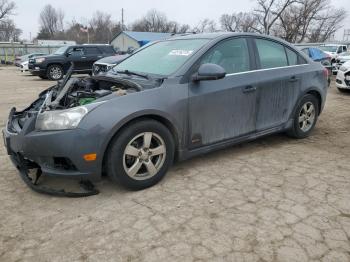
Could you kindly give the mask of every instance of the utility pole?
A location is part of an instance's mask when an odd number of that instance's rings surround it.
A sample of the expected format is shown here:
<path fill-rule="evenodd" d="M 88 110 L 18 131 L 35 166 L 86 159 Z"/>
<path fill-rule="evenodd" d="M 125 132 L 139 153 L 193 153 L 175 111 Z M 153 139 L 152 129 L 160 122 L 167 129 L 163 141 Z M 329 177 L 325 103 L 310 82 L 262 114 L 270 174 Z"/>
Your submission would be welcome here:
<path fill-rule="evenodd" d="M 121 26 L 122 31 L 124 31 L 124 10 L 122 7 L 121 12 L 122 19 Z"/>

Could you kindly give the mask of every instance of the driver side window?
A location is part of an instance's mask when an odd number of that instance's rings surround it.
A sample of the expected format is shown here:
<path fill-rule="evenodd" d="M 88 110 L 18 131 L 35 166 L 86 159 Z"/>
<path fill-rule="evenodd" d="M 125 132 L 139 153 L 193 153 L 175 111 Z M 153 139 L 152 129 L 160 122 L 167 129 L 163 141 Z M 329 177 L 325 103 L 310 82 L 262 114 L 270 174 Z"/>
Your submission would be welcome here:
<path fill-rule="evenodd" d="M 201 60 L 200 64 L 210 63 L 219 65 L 224 68 L 227 74 L 245 72 L 250 70 L 249 58 L 249 54 L 248 47 L 246 39 L 242 38 L 236 38 L 234 39 L 227 40 L 219 43 L 206 53 Z"/>

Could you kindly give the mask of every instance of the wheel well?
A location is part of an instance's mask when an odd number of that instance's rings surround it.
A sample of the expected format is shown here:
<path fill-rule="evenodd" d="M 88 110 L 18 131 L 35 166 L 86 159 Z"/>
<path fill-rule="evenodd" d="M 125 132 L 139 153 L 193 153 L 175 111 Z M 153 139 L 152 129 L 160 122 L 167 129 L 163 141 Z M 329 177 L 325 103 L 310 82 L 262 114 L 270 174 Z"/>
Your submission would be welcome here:
<path fill-rule="evenodd" d="M 48 70 L 50 66 L 56 65 L 60 66 L 64 71 L 63 65 L 59 63 L 50 63 L 52 64 L 48 64 L 46 68 L 46 72 Z"/>
<path fill-rule="evenodd" d="M 108 144 L 103 154 L 102 173 L 105 169 L 105 166 L 107 157 L 107 153 L 110 147 L 110 145 L 113 139 L 125 128 L 130 125 L 134 122 L 142 120 L 146 120 L 149 119 L 157 121 L 161 123 L 166 127 L 167 127 L 171 134 L 172 134 L 174 141 L 175 148 L 175 152 L 174 157 L 175 155 L 175 161 L 178 157 L 178 154 L 177 154 L 179 146 L 179 139 L 178 134 L 175 128 L 171 122 L 167 119 L 158 115 L 146 115 L 138 117 L 137 117 L 127 122 L 121 127 L 118 129 L 116 133 L 112 136 L 108 142 Z"/>
<path fill-rule="evenodd" d="M 321 113 L 322 99 L 322 98 L 319 92 L 314 90 L 310 90 L 312 91 L 307 92 L 307 94 L 310 94 L 317 98 L 318 102 L 319 114 Z"/>

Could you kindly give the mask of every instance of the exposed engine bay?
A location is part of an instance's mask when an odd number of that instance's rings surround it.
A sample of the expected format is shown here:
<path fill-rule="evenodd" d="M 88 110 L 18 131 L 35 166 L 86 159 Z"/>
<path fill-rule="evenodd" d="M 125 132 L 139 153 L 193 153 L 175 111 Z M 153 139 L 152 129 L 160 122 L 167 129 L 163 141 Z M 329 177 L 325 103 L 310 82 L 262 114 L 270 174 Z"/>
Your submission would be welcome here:
<path fill-rule="evenodd" d="M 19 112 L 14 112 L 13 117 L 18 125 L 13 131 L 21 129 L 26 121 L 30 118 L 35 117 L 40 113 L 58 110 L 58 111 L 86 105 L 93 103 L 111 99 L 117 96 L 124 96 L 133 93 L 143 91 L 141 90 L 161 85 L 161 79 L 147 79 L 147 81 L 138 81 L 127 76 L 119 75 L 121 76 L 109 75 L 105 74 L 81 78 L 71 78 L 73 65 L 68 71 L 64 79 L 57 82 L 58 83 L 39 94 L 39 98 L 23 111 Z"/>
<path fill-rule="evenodd" d="M 122 96 L 131 93 L 142 91 L 142 86 L 132 81 L 124 79 L 105 76 L 92 76 L 94 77 L 82 78 L 72 78 L 67 81 L 60 82 L 55 86 L 49 89 L 46 95 L 45 101 L 43 106 L 43 110 L 66 109 L 91 103 L 103 97 L 110 95 Z"/>

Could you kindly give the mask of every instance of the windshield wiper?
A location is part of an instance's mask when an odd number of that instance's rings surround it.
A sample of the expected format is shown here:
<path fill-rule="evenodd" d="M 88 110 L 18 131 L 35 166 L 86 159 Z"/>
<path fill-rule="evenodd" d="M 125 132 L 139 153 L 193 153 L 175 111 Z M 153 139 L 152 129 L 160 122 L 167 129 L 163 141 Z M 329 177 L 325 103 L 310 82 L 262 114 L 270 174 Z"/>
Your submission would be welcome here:
<path fill-rule="evenodd" d="M 115 71 L 118 73 L 130 75 L 133 75 L 141 77 L 148 79 L 149 79 L 149 76 L 147 74 L 143 74 L 135 72 L 128 70 L 121 70 L 119 71 Z"/>

